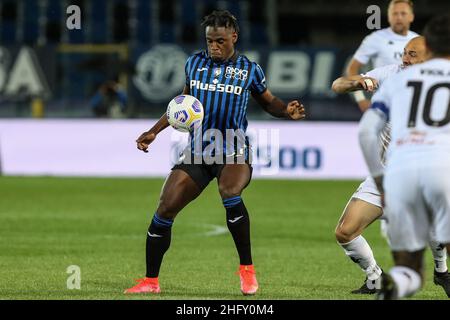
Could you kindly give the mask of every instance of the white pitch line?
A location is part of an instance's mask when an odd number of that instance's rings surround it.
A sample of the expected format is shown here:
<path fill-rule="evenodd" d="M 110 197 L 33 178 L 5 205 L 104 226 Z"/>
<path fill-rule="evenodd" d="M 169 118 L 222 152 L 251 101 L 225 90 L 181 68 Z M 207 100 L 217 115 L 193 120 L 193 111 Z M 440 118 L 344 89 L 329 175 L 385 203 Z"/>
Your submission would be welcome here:
<path fill-rule="evenodd" d="M 204 233 L 204 235 L 209 236 L 215 236 L 224 234 L 228 233 L 228 228 L 219 225 L 209 224 L 203 224 L 206 226 L 212 228 L 212 230 Z"/>

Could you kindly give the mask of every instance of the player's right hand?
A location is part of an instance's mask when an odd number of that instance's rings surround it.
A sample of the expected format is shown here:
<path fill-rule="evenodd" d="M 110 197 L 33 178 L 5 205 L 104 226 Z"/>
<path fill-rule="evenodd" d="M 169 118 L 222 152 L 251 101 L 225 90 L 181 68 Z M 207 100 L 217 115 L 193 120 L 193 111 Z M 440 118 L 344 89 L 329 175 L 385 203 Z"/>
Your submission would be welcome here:
<path fill-rule="evenodd" d="M 144 132 L 144 133 L 140 135 L 138 139 L 136 140 L 137 146 L 138 149 L 143 151 L 147 153 L 149 145 L 155 140 L 156 136 L 156 134 L 151 132 Z"/>
<path fill-rule="evenodd" d="M 357 80 L 358 86 L 362 89 L 366 91 L 371 92 L 375 91 L 378 87 L 378 82 L 376 79 L 369 77 L 362 77 L 361 79 Z"/>

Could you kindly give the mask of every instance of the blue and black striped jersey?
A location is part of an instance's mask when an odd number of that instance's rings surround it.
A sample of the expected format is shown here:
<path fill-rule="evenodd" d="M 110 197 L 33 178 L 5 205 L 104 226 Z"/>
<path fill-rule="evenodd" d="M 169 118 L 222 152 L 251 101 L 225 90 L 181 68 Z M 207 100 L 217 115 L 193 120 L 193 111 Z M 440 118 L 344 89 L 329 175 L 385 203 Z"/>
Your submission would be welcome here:
<path fill-rule="evenodd" d="M 249 60 L 246 56 L 241 55 L 236 52 L 232 58 L 223 62 L 214 62 L 208 55 L 206 51 L 202 51 L 189 57 L 185 65 L 186 81 L 186 85 L 189 89 L 189 94 L 197 98 L 203 104 L 204 110 L 204 118 L 202 126 L 202 132 L 206 132 L 209 129 L 216 129 L 222 132 L 225 146 L 226 129 L 229 129 L 246 131 L 248 124 L 246 114 L 248 101 L 251 91 L 261 95 L 267 88 L 264 73 L 258 64 Z"/>

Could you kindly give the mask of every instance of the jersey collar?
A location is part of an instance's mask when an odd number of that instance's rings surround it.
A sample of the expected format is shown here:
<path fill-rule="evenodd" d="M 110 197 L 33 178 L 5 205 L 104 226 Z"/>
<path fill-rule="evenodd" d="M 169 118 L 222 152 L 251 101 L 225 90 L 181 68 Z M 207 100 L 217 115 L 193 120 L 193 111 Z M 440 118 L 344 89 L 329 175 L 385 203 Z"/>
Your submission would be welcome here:
<path fill-rule="evenodd" d="M 395 33 L 391 27 L 389 27 L 387 28 L 389 33 L 393 36 L 399 39 L 404 39 L 409 37 L 410 35 L 410 30 L 408 30 L 406 35 L 405 36 Z"/>

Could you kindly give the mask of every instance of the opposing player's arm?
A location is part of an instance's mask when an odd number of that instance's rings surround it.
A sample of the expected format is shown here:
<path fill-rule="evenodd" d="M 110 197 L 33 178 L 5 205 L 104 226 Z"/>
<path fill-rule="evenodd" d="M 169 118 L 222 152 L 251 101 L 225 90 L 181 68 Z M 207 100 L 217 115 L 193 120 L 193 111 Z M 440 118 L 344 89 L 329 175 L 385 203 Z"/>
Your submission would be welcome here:
<path fill-rule="evenodd" d="M 352 58 L 346 69 L 345 73 L 347 77 L 356 76 L 360 75 L 360 70 L 363 65 L 364 67 L 364 64 L 358 60 L 354 58 Z M 366 98 L 362 92 L 355 90 L 357 91 L 355 92 L 350 93 L 358 104 L 359 107 L 362 112 L 366 111 L 370 106 L 370 101 Z"/>
<path fill-rule="evenodd" d="M 277 97 L 272 94 L 267 88 L 263 93 L 252 92 L 252 97 L 261 105 L 264 110 L 273 116 L 279 118 L 284 118 L 296 120 L 300 120 L 305 118 L 305 110 L 303 105 L 296 100 L 291 101 L 287 104 Z"/>
<path fill-rule="evenodd" d="M 375 94 L 372 99 L 373 102 L 369 110 L 364 113 L 359 125 L 359 138 L 360 146 L 370 173 L 374 180 L 381 194 L 383 194 L 383 176 L 384 168 L 381 160 L 380 147 L 381 147 L 379 138 L 382 131 L 389 119 L 390 111 L 389 106 L 391 106 L 393 93 L 391 92 L 392 82 L 396 80 L 387 79 Z"/>
<path fill-rule="evenodd" d="M 164 113 L 160 118 L 156 124 L 149 130 L 141 134 L 136 141 L 138 149 L 143 151 L 147 153 L 149 145 L 154 141 L 157 135 L 158 134 L 169 126 L 169 124 L 166 113 Z M 182 93 L 183 94 L 189 94 L 190 92 L 189 88 L 186 84 L 185 86 Z"/>
<path fill-rule="evenodd" d="M 360 74 L 360 70 L 364 65 L 364 64 L 354 58 L 353 57 L 347 66 L 345 73 L 346 76 L 353 76 L 358 75 Z"/>
<path fill-rule="evenodd" d="M 358 134 L 360 146 L 370 173 L 374 179 L 380 192 L 383 192 L 382 183 L 383 173 L 384 169 L 380 160 L 380 151 L 379 136 L 387 121 L 387 115 L 379 108 L 374 104 L 370 109 L 366 111 L 360 121 Z"/>
<path fill-rule="evenodd" d="M 378 86 L 378 82 L 376 79 L 369 77 L 364 77 L 360 75 L 341 77 L 335 80 L 332 85 L 332 90 L 339 94 L 352 92 L 358 90 L 364 90 L 369 92 L 373 92 Z"/>

